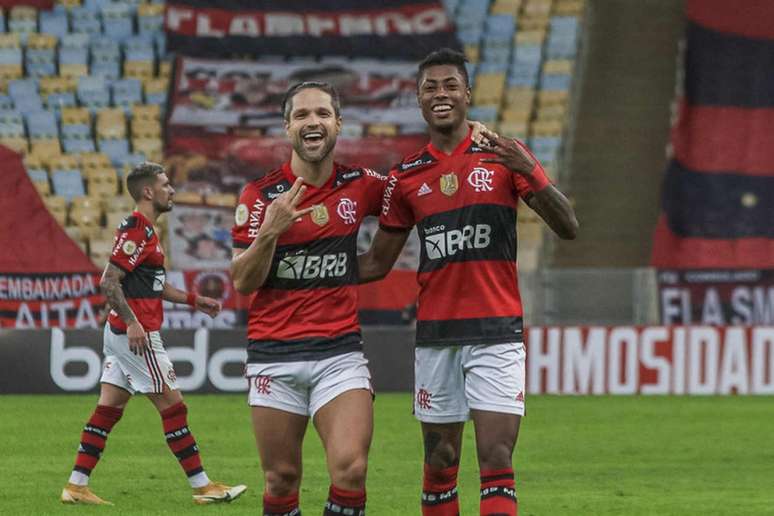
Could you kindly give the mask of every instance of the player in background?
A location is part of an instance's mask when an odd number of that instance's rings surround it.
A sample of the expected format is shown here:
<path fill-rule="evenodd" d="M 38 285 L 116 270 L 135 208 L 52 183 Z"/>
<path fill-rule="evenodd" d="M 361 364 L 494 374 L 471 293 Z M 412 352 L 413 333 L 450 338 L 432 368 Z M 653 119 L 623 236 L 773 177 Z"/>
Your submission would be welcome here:
<path fill-rule="evenodd" d="M 100 284 L 111 309 L 105 326 L 103 347 L 105 358 L 99 397 L 96 408 L 83 430 L 74 468 L 61 495 L 62 503 L 111 504 L 92 493 L 88 486 L 90 475 L 103 453 L 108 435 L 123 414 L 124 409 L 134 393 L 144 393 L 159 411 L 167 444 L 180 463 L 193 490 L 193 501 L 198 504 L 232 501 L 247 489 L 244 485 L 230 487 L 209 479 L 202 465 L 197 444 L 188 426 L 186 406 L 176 384 L 175 373 L 159 333 L 163 319 L 162 300 L 189 305 L 213 317 L 219 313 L 222 305 L 214 299 L 179 290 L 165 281 L 164 254 L 154 225 L 159 215 L 172 210 L 174 190 L 162 166 L 146 162 L 135 167 L 127 177 L 127 188 L 137 204 L 136 210 L 119 226 L 111 257 L 104 271 Z"/>
<path fill-rule="evenodd" d="M 404 245 L 410 229 L 416 225 L 422 245 L 417 278 L 420 286 L 417 320 L 415 360 L 415 414 L 421 423 L 425 448 L 422 502 L 423 516 L 458 516 L 457 477 L 464 421 L 473 419 L 481 483 L 480 514 L 517 515 L 517 505 L 512 458 L 524 409 L 524 377 L 525 353 L 516 263 L 516 215 L 519 198 L 535 210 L 561 239 L 574 239 L 579 225 L 566 197 L 550 183 L 541 166 L 523 144 L 484 130 L 486 144 L 475 143 L 465 122 L 471 96 L 464 55 L 446 48 L 429 54 L 418 67 L 418 103 L 429 128 L 430 143 L 417 154 L 407 157 L 389 173 L 379 227 L 368 252 L 358 258 L 361 282 L 380 279 L 388 273 Z"/>

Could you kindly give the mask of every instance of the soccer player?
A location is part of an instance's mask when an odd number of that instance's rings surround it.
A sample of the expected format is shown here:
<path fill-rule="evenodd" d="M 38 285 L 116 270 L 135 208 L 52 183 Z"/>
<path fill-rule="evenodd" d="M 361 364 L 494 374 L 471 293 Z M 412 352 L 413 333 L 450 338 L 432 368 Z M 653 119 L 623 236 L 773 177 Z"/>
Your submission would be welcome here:
<path fill-rule="evenodd" d="M 429 55 L 418 65 L 418 102 L 429 129 L 430 143 L 416 154 L 406 158 L 389 173 L 379 227 L 369 251 L 359 257 L 360 278 L 363 282 L 382 278 L 388 273 L 401 250 L 412 227 L 416 225 L 422 246 L 417 279 L 420 286 L 416 331 L 414 412 L 422 427 L 425 448 L 422 512 L 425 516 L 458 515 L 457 476 L 464 422 L 473 419 L 481 481 L 480 514 L 514 515 L 518 513 L 512 459 L 524 405 L 525 348 L 523 343 L 522 312 L 516 269 L 516 216 L 519 197 L 541 216 L 560 238 L 574 239 L 579 226 L 568 200 L 551 184 L 541 166 L 523 144 L 485 131 L 486 144 L 475 144 L 465 121 L 471 97 L 464 55 L 444 48 Z"/>
<path fill-rule="evenodd" d="M 102 455 L 108 435 L 123 414 L 124 409 L 134 393 L 144 393 L 159 411 L 167 444 L 180 463 L 193 490 L 193 501 L 198 504 L 232 501 L 247 489 L 243 484 L 231 487 L 209 479 L 202 465 L 197 444 L 188 426 L 186 406 L 176 384 L 176 375 L 159 333 L 163 318 L 162 300 L 188 304 L 213 317 L 219 313 L 221 306 L 217 300 L 176 289 L 165 281 L 164 254 L 154 225 L 159 215 L 172 210 L 174 190 L 162 166 L 147 162 L 135 167 L 127 177 L 127 188 L 137 204 L 136 210 L 119 226 L 111 257 L 103 273 L 100 285 L 111 308 L 104 331 L 104 349 L 105 359 L 98 402 L 95 410 L 83 430 L 74 468 L 61 496 L 63 503 L 110 504 L 93 493 L 88 486 L 90 475 Z"/>

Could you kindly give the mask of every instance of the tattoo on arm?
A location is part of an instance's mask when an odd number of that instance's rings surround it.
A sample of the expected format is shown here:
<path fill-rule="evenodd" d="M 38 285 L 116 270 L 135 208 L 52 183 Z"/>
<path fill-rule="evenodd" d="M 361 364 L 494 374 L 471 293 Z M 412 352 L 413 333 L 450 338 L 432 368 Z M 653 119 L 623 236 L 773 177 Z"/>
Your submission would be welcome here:
<path fill-rule="evenodd" d="M 101 288 L 107 299 L 109 305 L 125 323 L 129 324 L 131 322 L 136 321 L 136 317 L 129 306 L 124 295 L 121 285 L 121 281 L 126 273 L 112 264 L 108 264 L 103 274 L 100 284 Z"/>

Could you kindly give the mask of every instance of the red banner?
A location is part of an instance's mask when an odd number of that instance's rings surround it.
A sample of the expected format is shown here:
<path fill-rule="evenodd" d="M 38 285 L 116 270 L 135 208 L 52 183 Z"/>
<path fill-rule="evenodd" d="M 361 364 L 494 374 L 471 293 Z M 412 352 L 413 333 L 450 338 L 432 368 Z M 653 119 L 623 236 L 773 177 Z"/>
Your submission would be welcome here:
<path fill-rule="evenodd" d="M 714 327 L 704 326 L 682 327 L 573 327 L 531 328 L 528 333 L 527 372 L 528 392 L 532 394 L 681 394 L 698 395 L 741 394 L 774 394 L 774 327 Z"/>

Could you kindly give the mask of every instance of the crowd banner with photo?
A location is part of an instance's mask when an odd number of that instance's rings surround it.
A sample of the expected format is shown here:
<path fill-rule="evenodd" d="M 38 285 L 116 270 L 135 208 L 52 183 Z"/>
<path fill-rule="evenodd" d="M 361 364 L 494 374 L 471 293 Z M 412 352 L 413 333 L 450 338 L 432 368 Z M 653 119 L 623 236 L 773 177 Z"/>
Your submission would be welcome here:
<path fill-rule="evenodd" d="M 733 268 L 774 268 L 774 148 L 771 144 L 771 136 L 774 131 L 774 75 L 770 71 L 774 59 L 774 10 L 770 1 L 747 2 L 744 9 L 727 0 L 687 0 L 686 5 L 687 22 L 684 61 L 684 92 L 678 99 L 677 115 L 671 138 L 672 157 L 665 173 L 662 190 L 662 211 L 655 233 L 651 265 L 666 269 Z"/>
<path fill-rule="evenodd" d="M 0 193 L 3 209 L 3 222 L 0 226 L 0 282 L 0 328 L 14 328 L 19 329 L 61 327 L 74 328 L 94 328 L 105 301 L 98 288 L 99 272 L 82 250 L 64 231 L 47 209 L 29 178 L 20 155 L 0 145 L 0 160 L 3 164 L 3 170 L 0 174 Z"/>
<path fill-rule="evenodd" d="M 774 395 L 774 326 L 738 327 L 688 326 L 615 327 L 586 327 L 531 327 L 526 333 L 527 359 L 527 394 L 596 395 Z M 22 393 L 96 392 L 101 371 L 101 332 L 97 330 L 54 330 L 12 331 L 0 331 L 0 394 Z M 244 392 L 248 385 L 242 375 L 246 352 L 246 330 L 225 330 L 201 328 L 196 330 L 170 330 L 162 332 L 166 348 L 175 366 L 179 387 L 186 392 Z M 363 332 L 365 351 L 377 391 L 411 391 L 413 387 L 413 330 L 406 328 L 365 328 Z"/>
<path fill-rule="evenodd" d="M 403 132 L 425 132 L 424 123 L 416 101 L 416 62 L 383 62 L 365 59 L 347 60 L 338 59 L 308 60 L 294 60 L 290 62 L 209 60 L 190 57 L 178 57 L 175 66 L 175 80 L 172 92 L 169 122 L 170 127 L 183 126 L 246 128 L 282 128 L 284 120 L 281 111 L 281 102 L 288 87 L 297 83 L 310 80 L 325 81 L 335 86 L 341 97 L 343 120 L 348 124 L 396 124 L 404 128 Z"/>
<path fill-rule="evenodd" d="M 233 224 L 234 210 L 229 208 L 202 206 L 181 205 L 176 206 L 174 210 L 167 215 L 169 230 L 169 252 L 171 261 L 175 269 L 184 270 L 213 269 L 229 269 L 231 261 L 232 244 L 230 231 Z"/>
<path fill-rule="evenodd" d="M 774 269 L 706 269 L 704 270 L 658 270 L 659 299 L 661 323 L 671 325 L 687 325 L 691 324 L 748 326 L 763 325 L 774 325 Z"/>
<path fill-rule="evenodd" d="M 165 29 L 170 50 L 183 55 L 218 57 L 231 57 L 237 55 L 319 56 L 326 55 L 419 58 L 439 47 L 459 47 L 452 23 L 442 3 L 436 0 L 385 0 L 378 2 L 364 2 L 360 0 L 310 0 L 302 2 L 290 2 L 279 0 L 221 0 L 216 3 L 206 0 L 174 0 L 166 3 Z"/>

